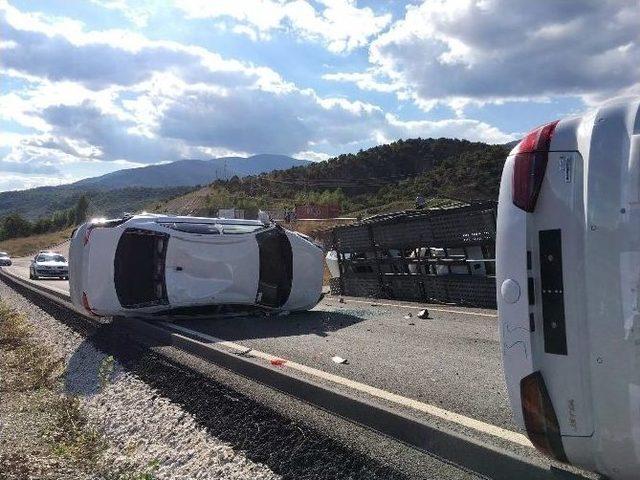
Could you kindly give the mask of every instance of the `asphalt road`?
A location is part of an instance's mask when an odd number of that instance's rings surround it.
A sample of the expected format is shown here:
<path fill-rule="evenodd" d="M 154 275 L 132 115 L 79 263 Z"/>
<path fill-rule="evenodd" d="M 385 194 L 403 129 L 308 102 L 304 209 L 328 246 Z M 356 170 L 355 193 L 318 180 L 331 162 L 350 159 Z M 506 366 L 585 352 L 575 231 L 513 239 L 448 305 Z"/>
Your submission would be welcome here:
<path fill-rule="evenodd" d="M 345 297 L 342 304 L 337 297 L 328 296 L 311 311 L 281 316 L 182 320 L 174 323 L 193 330 L 259 350 L 433 405 L 511 430 L 518 431 L 512 420 L 503 378 L 496 311 L 437 305 L 424 305 L 429 309 L 430 319 L 417 318 L 419 304 L 405 302 L 381 301 Z M 28 278 L 30 258 L 17 258 L 8 270 L 24 278 Z M 48 279 L 37 282 L 59 290 L 69 291 L 68 281 Z M 334 355 L 347 359 L 347 364 L 337 364 L 331 360 Z M 64 245 L 56 250 L 66 255 L 68 247 Z"/>
<path fill-rule="evenodd" d="M 444 305 L 424 305 L 408 302 L 327 296 L 311 311 L 284 315 L 176 320 L 172 323 L 184 329 L 231 342 L 355 382 L 401 396 L 409 402 L 416 401 L 476 420 L 504 429 L 510 434 L 524 439 L 519 428 L 513 422 L 503 378 L 496 311 Z M 436 417 L 398 404 L 387 404 L 390 408 L 399 409 L 433 423 L 530 458 L 538 463 L 549 464 L 530 446 L 524 446 L 517 441 Z M 16 259 L 8 271 L 28 280 L 29 259 Z M 70 283 L 59 280 L 37 280 L 40 284 L 56 290 L 68 292 Z M 425 306 L 430 312 L 429 318 L 421 319 L 416 315 Z M 335 355 L 346 359 L 346 363 L 337 364 L 332 359 Z M 347 392 L 357 396 L 366 396 L 362 391 Z M 448 471 L 445 478 L 457 476 Z M 66 253 L 64 244 L 58 251 Z M 431 466 L 441 464 L 428 461 Z"/>

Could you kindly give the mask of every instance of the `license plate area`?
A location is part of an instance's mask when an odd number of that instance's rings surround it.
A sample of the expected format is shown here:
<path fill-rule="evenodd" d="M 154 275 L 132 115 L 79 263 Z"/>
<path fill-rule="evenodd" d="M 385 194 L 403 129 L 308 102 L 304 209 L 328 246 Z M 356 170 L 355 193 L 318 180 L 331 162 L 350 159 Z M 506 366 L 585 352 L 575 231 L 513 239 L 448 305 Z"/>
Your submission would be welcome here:
<path fill-rule="evenodd" d="M 546 353 L 561 355 L 567 355 L 567 346 L 564 299 L 563 273 L 562 266 L 562 238 L 560 229 L 539 230 L 539 246 L 541 285 L 541 293 L 543 322 L 544 348 Z"/>

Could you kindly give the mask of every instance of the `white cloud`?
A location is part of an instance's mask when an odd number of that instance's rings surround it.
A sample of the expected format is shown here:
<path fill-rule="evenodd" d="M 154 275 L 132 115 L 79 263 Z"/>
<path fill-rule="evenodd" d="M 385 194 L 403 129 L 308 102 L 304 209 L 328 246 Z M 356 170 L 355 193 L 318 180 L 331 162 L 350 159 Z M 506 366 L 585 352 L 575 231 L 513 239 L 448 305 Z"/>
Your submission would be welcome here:
<path fill-rule="evenodd" d="M 370 7 L 359 8 L 354 0 L 320 0 L 321 7 L 317 10 L 309 1 L 301 0 L 284 1 L 270 0 L 244 0 L 240 2 L 236 0 L 175 0 L 175 5 L 184 11 L 188 18 L 230 18 L 239 24 L 231 30 L 237 33 L 245 34 L 254 40 L 260 39 L 268 39 L 274 31 L 290 30 L 304 39 L 322 42 L 329 51 L 336 53 L 348 52 L 367 45 L 372 37 L 376 35 L 389 25 L 391 18 L 390 14 L 377 15 Z"/>
<path fill-rule="evenodd" d="M 313 150 L 307 150 L 305 151 L 298 152 L 293 155 L 294 158 L 313 161 L 316 162 L 328 160 L 331 156 L 325 153 L 312 151 Z"/>
<path fill-rule="evenodd" d="M 91 0 L 91 2 L 109 10 L 113 10 L 118 11 L 126 18 L 138 28 L 142 28 L 146 26 L 149 19 L 160 5 L 158 1 L 140 0 L 134 0 L 134 2 L 123 0 Z"/>
<path fill-rule="evenodd" d="M 364 90 L 395 91 L 400 99 L 413 101 L 427 111 L 437 103 L 445 103 L 460 111 L 469 103 L 483 104 L 526 99 L 542 100 L 554 95 L 579 96 L 589 102 L 637 90 L 640 74 L 640 11 L 636 0 L 615 0 L 592 2 L 573 2 L 514 0 L 426 0 L 418 5 L 409 5 L 404 18 L 394 23 L 389 30 L 379 35 L 370 45 L 369 58 L 372 66 L 367 72 L 335 73 L 324 76 L 330 80 L 352 82 Z"/>
<path fill-rule="evenodd" d="M 0 159 L 0 170 L 16 175 L 31 175 L 40 179 L 46 171 L 59 179 L 64 171 L 66 181 L 113 170 L 118 165 L 137 165 L 171 161 L 179 159 L 262 153 L 281 153 L 317 160 L 399 138 L 448 136 L 499 142 L 508 140 L 512 137 L 485 123 L 462 119 L 439 121 L 416 120 L 408 121 L 387 113 L 378 105 L 355 99 L 320 95 L 313 89 L 298 87 L 270 68 L 228 58 L 201 47 L 169 41 L 150 40 L 142 35 L 119 30 L 87 31 L 83 23 L 63 18 L 48 18 L 36 13 L 24 13 L 0 1 L 0 23 L 4 43 L 0 76 L 12 80 L 13 90 L 0 94 L 0 119 L 19 125 L 34 133 L 0 135 L 0 146 L 5 156 Z M 356 8 L 353 2 L 325 2 L 324 16 L 331 19 L 330 8 Z M 297 23 L 310 32 L 313 18 L 304 23 L 299 15 Z M 343 48 L 348 49 L 353 39 L 343 37 Z M 274 22 L 267 17 L 263 20 L 265 29 Z"/>

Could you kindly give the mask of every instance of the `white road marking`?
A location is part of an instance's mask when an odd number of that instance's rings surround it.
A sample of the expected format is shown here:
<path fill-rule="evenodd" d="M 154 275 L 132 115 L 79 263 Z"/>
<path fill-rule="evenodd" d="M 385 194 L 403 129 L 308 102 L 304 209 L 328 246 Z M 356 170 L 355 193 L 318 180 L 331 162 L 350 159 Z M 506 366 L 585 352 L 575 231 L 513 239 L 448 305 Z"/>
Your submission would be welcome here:
<path fill-rule="evenodd" d="M 434 311 L 448 313 L 461 314 L 463 315 L 478 316 L 496 318 L 499 316 L 497 314 L 493 314 L 477 312 L 462 311 L 458 310 L 446 309 L 436 307 L 426 306 L 417 306 L 402 304 L 383 303 L 372 300 L 367 301 L 361 300 L 350 299 L 345 300 L 346 303 L 351 302 L 367 304 L 374 304 L 377 306 L 382 306 L 395 307 L 415 309 L 421 310 L 426 308 L 430 311 Z"/>
<path fill-rule="evenodd" d="M 355 381 L 263 352 L 250 348 L 249 355 L 265 360 L 270 363 L 275 360 L 285 360 L 281 367 L 287 367 L 324 380 L 347 387 L 390 402 L 475 430 L 482 433 L 491 435 L 507 441 L 528 447 L 534 447 L 525 435 L 515 432 L 459 414 L 446 410 L 442 408 L 386 391 L 379 388 Z M 246 353 L 248 347 L 199 332 L 175 324 L 164 322 L 159 322 L 168 328 L 179 331 L 202 338 L 202 339 L 233 350 L 237 352 Z"/>

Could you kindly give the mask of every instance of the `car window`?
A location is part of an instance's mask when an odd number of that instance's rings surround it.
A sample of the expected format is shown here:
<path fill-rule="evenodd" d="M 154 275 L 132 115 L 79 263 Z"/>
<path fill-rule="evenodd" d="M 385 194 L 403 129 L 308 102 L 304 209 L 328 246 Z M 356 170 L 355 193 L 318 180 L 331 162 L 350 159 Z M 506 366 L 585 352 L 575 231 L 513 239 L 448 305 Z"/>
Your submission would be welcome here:
<path fill-rule="evenodd" d="M 215 224 L 205 223 L 159 223 L 163 226 L 175 230 L 188 233 L 201 234 L 221 234 L 218 228 Z"/>
<path fill-rule="evenodd" d="M 42 254 L 37 256 L 36 261 L 39 262 L 48 262 L 52 261 L 57 262 L 66 262 L 66 261 L 65 257 L 61 255 L 51 254 Z"/>
<path fill-rule="evenodd" d="M 264 228 L 264 225 L 223 225 L 222 230 L 223 234 L 238 234 L 251 233 Z"/>

